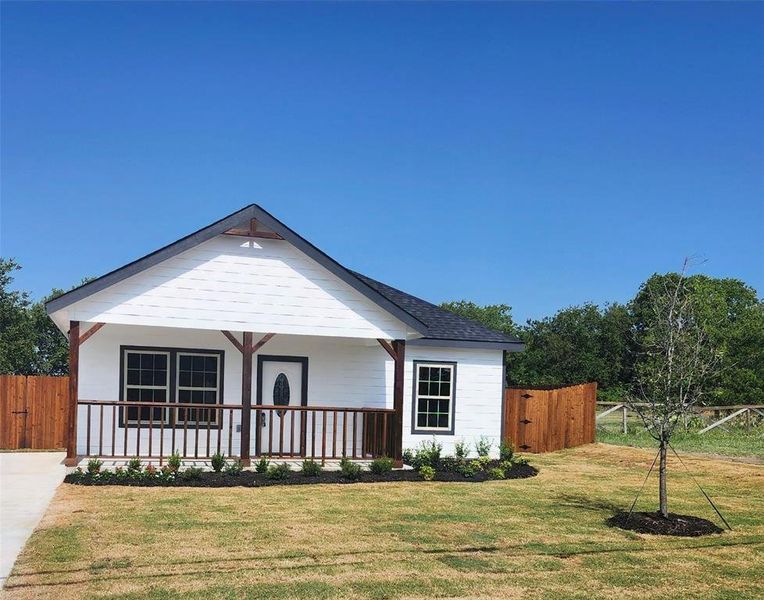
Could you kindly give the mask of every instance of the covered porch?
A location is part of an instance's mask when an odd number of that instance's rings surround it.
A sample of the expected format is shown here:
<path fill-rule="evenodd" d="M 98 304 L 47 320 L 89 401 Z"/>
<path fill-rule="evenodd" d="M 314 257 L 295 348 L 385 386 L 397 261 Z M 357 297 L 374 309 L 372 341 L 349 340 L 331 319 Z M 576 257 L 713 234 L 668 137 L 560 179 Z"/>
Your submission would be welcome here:
<path fill-rule="evenodd" d="M 70 346 L 70 392 L 67 464 L 73 466 L 95 456 L 112 465 L 136 457 L 161 465 L 175 451 L 186 461 L 205 462 L 216 454 L 240 458 L 246 466 L 261 457 L 289 461 L 311 458 L 327 465 L 344 457 L 364 462 L 385 455 L 402 464 L 403 407 L 405 340 L 362 339 L 161 327 L 146 327 L 111 323 L 70 321 L 68 334 Z"/>

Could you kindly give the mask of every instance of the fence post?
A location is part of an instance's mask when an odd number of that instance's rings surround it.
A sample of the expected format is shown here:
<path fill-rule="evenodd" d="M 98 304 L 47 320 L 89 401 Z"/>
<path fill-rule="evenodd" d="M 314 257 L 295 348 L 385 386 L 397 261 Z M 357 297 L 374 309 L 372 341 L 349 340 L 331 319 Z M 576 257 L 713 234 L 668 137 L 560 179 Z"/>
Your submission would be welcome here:
<path fill-rule="evenodd" d="M 628 434 L 627 421 L 627 414 L 628 410 L 627 406 L 624 405 L 622 411 L 622 428 L 623 434 Z"/>

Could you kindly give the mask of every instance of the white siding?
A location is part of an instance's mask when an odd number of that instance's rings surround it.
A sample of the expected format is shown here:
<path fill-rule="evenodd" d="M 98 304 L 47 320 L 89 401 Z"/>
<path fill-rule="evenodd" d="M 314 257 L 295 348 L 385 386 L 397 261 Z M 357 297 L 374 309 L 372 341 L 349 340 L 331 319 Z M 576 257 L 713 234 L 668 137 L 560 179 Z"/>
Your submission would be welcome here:
<path fill-rule="evenodd" d="M 413 361 L 439 361 L 456 362 L 455 419 L 454 435 L 435 433 L 434 438 L 442 444 L 444 454 L 453 454 L 455 442 L 463 440 L 469 444 L 474 457 L 474 443 L 483 435 L 492 441 L 492 455 L 497 455 L 501 436 L 503 381 L 503 355 L 501 350 L 423 347 L 408 345 L 406 351 L 404 405 L 404 425 L 403 448 L 416 448 L 423 441 L 431 441 L 434 434 L 412 434 Z"/>
<path fill-rule="evenodd" d="M 404 324 L 287 242 L 276 240 L 248 241 L 234 236 L 218 236 L 78 302 L 52 316 L 61 325 L 68 320 L 183 328 L 243 331 L 258 331 L 301 335 L 399 339 L 407 337 L 407 328 Z"/>
<path fill-rule="evenodd" d="M 308 357 L 308 404 L 316 406 L 392 408 L 393 378 L 393 363 L 389 356 L 375 341 L 309 336 L 277 335 L 262 348 L 259 354 Z M 403 448 L 414 448 L 423 440 L 431 440 L 433 435 L 411 435 L 413 360 L 457 361 L 457 378 L 455 408 L 455 435 L 435 435 L 443 445 L 445 453 L 452 454 L 454 441 L 463 439 L 472 445 L 482 434 L 494 441 L 494 452 L 498 447 L 501 424 L 502 354 L 499 350 L 417 347 L 409 345 L 406 351 Z M 241 404 L 241 355 L 219 331 L 212 331 L 117 325 L 106 325 L 80 348 L 79 396 L 81 400 L 119 400 L 120 345 L 216 350 L 224 350 L 224 404 Z M 86 426 L 87 409 L 80 406 L 78 418 L 78 454 L 85 454 L 87 438 Z M 98 410 L 91 410 L 90 453 L 97 453 L 100 424 Z M 103 454 L 111 452 L 111 408 L 104 413 L 104 431 L 108 440 Z M 239 424 L 240 413 L 235 411 L 231 453 L 238 456 L 240 436 L 235 427 Z M 226 413 L 221 441 L 223 452 L 228 453 L 228 417 Z M 116 449 L 120 454 L 124 445 L 124 430 L 116 427 Z M 141 455 L 148 451 L 148 431 L 144 429 L 141 435 Z M 165 430 L 164 448 L 169 454 L 171 446 L 171 432 Z M 253 405 L 256 397 L 256 355 L 253 361 Z M 159 450 L 159 431 L 154 431 L 152 444 L 154 454 Z M 200 448 L 206 450 L 206 430 L 200 432 Z M 212 430 L 210 448 L 216 448 L 218 431 Z M 129 447 L 135 448 L 135 429 L 129 432 Z M 182 439 L 178 434 L 175 447 L 181 447 Z M 332 423 L 330 415 L 326 430 L 331 431 Z M 264 334 L 255 334 L 256 341 Z M 316 434 L 322 434 L 320 424 Z M 254 431 L 252 439 L 254 453 Z"/>

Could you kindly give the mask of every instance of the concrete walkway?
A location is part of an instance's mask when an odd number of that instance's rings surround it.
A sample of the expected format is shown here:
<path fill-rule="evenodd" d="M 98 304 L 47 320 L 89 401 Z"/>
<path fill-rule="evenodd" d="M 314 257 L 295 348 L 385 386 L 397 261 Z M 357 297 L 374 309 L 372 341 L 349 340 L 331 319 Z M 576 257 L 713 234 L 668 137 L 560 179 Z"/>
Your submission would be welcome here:
<path fill-rule="evenodd" d="M 62 464 L 65 457 L 64 452 L 2 452 L 0 456 L 0 589 L 3 587 L 17 557 L 46 510 L 55 491 L 65 475 L 66 469 Z"/>

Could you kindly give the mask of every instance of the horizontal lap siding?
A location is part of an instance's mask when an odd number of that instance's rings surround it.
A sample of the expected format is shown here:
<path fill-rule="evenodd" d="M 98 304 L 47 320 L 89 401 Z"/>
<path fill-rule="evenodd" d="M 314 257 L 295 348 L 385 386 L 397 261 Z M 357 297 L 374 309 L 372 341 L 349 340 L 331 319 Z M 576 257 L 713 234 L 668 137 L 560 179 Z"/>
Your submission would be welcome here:
<path fill-rule="evenodd" d="M 219 236 L 80 301 L 70 307 L 68 318 L 81 321 L 206 329 L 228 329 L 238 331 L 259 331 L 289 334 L 373 338 L 405 338 L 406 326 L 370 300 L 285 241 L 266 240 L 248 241 L 233 237 Z"/>
<path fill-rule="evenodd" d="M 264 345 L 259 354 L 268 355 L 307 356 L 309 361 L 308 372 L 308 404 L 321 406 L 387 408 L 392 406 L 393 365 L 387 354 L 376 341 L 278 335 Z M 169 347 L 224 351 L 224 404 L 241 404 L 241 355 L 220 332 L 212 331 L 110 325 L 106 326 L 80 347 L 79 397 L 84 400 L 119 400 L 120 345 L 158 347 Z M 78 411 L 78 453 L 85 453 L 87 440 L 87 408 L 81 406 Z M 91 410 L 91 452 L 97 452 L 100 422 L 97 408 Z M 232 453 L 238 456 L 240 435 L 236 430 L 241 418 L 238 410 L 234 415 Z M 228 414 L 226 410 L 221 446 L 228 452 Z M 111 407 L 104 411 L 104 431 L 111 436 Z M 141 430 L 141 454 L 148 452 L 148 428 Z M 121 452 L 124 442 L 124 429 L 117 427 L 116 449 Z M 152 450 L 158 453 L 160 433 L 153 431 Z M 253 368 L 252 401 L 254 406 L 256 396 L 256 368 Z M 200 429 L 200 448 L 206 449 L 206 429 Z M 330 413 L 327 420 L 327 436 L 331 436 L 333 417 Z M 164 449 L 170 449 L 171 433 L 166 429 Z M 211 447 L 216 447 L 218 433 L 214 429 L 211 434 Z M 320 441 L 322 421 L 319 413 L 316 432 Z M 130 428 L 128 440 L 132 446 L 137 432 Z M 176 447 L 182 446 L 182 436 L 176 433 Z M 251 452 L 254 452 L 254 415 Z M 271 403 L 266 390 L 263 403 Z M 189 432 L 189 444 L 193 444 L 194 436 Z M 357 444 L 360 449 L 360 424 Z M 353 451 L 348 439 L 348 454 Z M 255 334 L 255 341 L 265 334 Z"/>
<path fill-rule="evenodd" d="M 405 385 L 404 400 L 404 433 L 403 444 L 404 448 L 415 448 L 423 441 L 431 441 L 434 435 L 443 446 L 444 453 L 453 454 L 455 442 L 463 440 L 469 444 L 474 455 L 474 443 L 482 436 L 489 438 L 493 445 L 492 454 L 497 454 L 501 436 L 502 401 L 503 387 L 503 356 L 501 350 L 423 347 L 409 346 L 406 353 L 407 357 L 404 376 Z M 455 430 L 453 435 L 433 434 L 411 434 L 413 360 L 422 361 L 426 360 L 456 362 Z"/>

